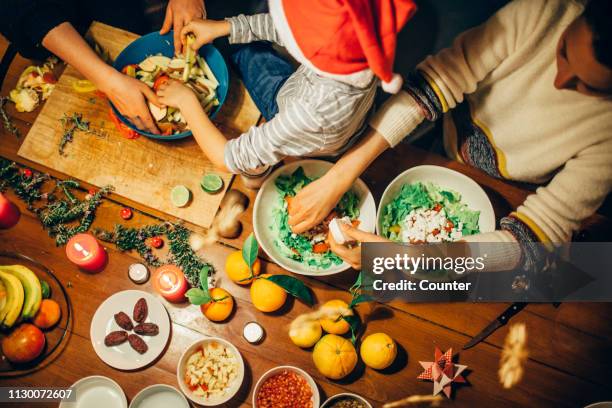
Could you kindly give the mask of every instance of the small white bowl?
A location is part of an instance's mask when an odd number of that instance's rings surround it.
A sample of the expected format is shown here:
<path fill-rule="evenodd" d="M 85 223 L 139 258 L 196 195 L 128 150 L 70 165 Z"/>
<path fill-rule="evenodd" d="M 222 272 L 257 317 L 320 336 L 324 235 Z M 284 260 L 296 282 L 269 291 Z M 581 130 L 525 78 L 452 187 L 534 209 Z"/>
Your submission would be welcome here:
<path fill-rule="evenodd" d="M 431 182 L 436 184 L 442 188 L 457 191 L 461 196 L 461 201 L 467 205 L 470 209 L 480 211 L 479 222 L 479 226 L 480 232 L 491 232 L 495 230 L 496 222 L 493 207 L 489 198 L 481 186 L 467 176 L 454 170 L 439 166 L 429 165 L 422 165 L 408 169 L 400 174 L 388 185 L 383 194 L 378 208 L 377 219 L 377 233 L 382 234 L 382 216 L 385 208 L 399 193 L 403 185 L 418 182 Z"/>
<path fill-rule="evenodd" d="M 59 406 L 61 408 L 107 408 L 111 407 L 124 408 L 128 408 L 127 400 L 124 392 L 117 382 L 107 377 L 96 375 L 82 378 L 73 384 L 71 387 L 76 395 L 76 400 L 73 402 L 62 401 Z"/>
<path fill-rule="evenodd" d="M 255 237 L 266 254 L 276 263 L 285 269 L 298 274 L 312 276 L 321 276 L 330 275 L 342 272 L 350 268 L 350 265 L 345 262 L 338 265 L 334 265 L 326 269 L 313 267 L 289 258 L 282 253 L 276 244 L 278 237 L 271 228 L 275 218 L 274 214 L 279 205 L 279 194 L 275 185 L 276 178 L 281 175 L 288 175 L 294 172 L 298 167 L 302 167 L 306 175 L 311 178 L 318 178 L 324 175 L 334 165 L 328 161 L 309 159 L 290 163 L 275 170 L 266 180 L 261 187 L 256 197 L 253 209 L 253 226 Z M 376 220 L 376 205 L 372 194 L 365 183 L 361 179 L 357 179 L 351 189 L 356 193 L 360 200 L 360 214 L 358 218 L 360 222 L 359 229 L 368 232 L 374 232 Z"/>
<path fill-rule="evenodd" d="M 338 399 L 343 398 L 352 398 L 360 402 L 365 405 L 363 406 L 366 408 L 372 408 L 372 405 L 364 398 L 356 394 L 352 393 L 339 393 L 327 399 L 321 406 L 321 408 L 328 408 L 331 404 L 332 403 Z"/>
<path fill-rule="evenodd" d="M 315 382 L 311 376 L 303 370 L 297 367 L 291 366 L 278 366 L 267 371 L 260 377 L 253 390 L 252 399 L 252 404 L 253 408 L 258 408 L 257 403 L 257 395 L 263 383 L 269 378 L 281 372 L 286 371 L 291 371 L 303 377 L 306 381 L 310 387 L 312 391 L 312 404 L 313 408 L 319 408 L 320 404 L 320 396 L 318 388 Z"/>
<path fill-rule="evenodd" d="M 187 398 L 196 404 L 204 406 L 214 406 L 222 404 L 233 398 L 240 388 L 243 382 L 245 369 L 243 359 L 237 348 L 231 343 L 224 339 L 217 337 L 208 337 L 196 341 L 189 346 L 183 353 L 180 358 L 177 368 L 177 379 L 180 389 Z M 185 382 L 185 366 L 190 356 L 203 346 L 212 342 L 217 342 L 229 348 L 235 354 L 238 365 L 238 370 L 237 375 L 224 395 L 220 397 L 206 398 L 194 395 Z"/>
<path fill-rule="evenodd" d="M 134 397 L 129 406 L 129 408 L 165 408 L 169 407 L 176 408 L 190 408 L 189 402 L 179 390 L 169 385 L 163 384 L 154 384 L 143 389 Z"/>

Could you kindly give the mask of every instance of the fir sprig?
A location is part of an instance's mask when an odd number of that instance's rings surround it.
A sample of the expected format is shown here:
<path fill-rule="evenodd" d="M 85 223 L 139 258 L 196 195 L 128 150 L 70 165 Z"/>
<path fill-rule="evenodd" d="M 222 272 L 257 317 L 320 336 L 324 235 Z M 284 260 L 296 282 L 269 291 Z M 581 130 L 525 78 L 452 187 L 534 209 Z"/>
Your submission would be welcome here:
<path fill-rule="evenodd" d="M 14 124 L 12 120 L 8 114 L 5 109 L 5 105 L 9 98 L 7 97 L 0 97 L 0 116 L 2 120 L 4 128 L 6 131 L 12 134 L 17 138 L 21 138 L 21 133 L 17 127 Z"/>
<path fill-rule="evenodd" d="M 0 158 L 0 192 L 10 187 L 19 198 L 25 202 L 29 210 L 35 213 L 50 236 L 55 238 L 57 246 L 64 245 L 71 237 L 78 233 L 85 232 L 89 229 L 95 217 L 95 213 L 103 197 L 109 194 L 112 190 L 112 186 L 106 186 L 99 190 L 88 199 L 78 200 L 73 191 L 79 188 L 79 183 L 73 180 L 60 181 L 56 180 L 51 187 L 52 178 L 48 175 L 27 169 L 22 170 L 13 162 Z M 63 193 L 61 197 L 54 194 L 59 190 Z"/>
<path fill-rule="evenodd" d="M 126 228 L 121 225 L 115 225 L 114 231 L 108 231 L 101 229 L 96 229 L 95 234 L 102 241 L 114 243 L 120 251 L 136 250 L 146 263 L 156 267 L 166 263 L 172 263 L 180 267 L 192 287 L 200 287 L 200 271 L 204 268 L 212 270 L 212 266 L 197 255 L 190 246 L 189 239 L 192 232 L 179 223 L 163 223 L 139 228 Z M 146 244 L 146 240 L 152 237 L 166 235 L 169 243 L 170 257 L 164 261 L 156 256 L 150 247 Z"/>
<path fill-rule="evenodd" d="M 63 133 L 59 143 L 58 150 L 60 155 L 64 155 L 64 151 L 67 144 L 73 142 L 75 133 L 79 131 L 101 137 L 106 137 L 106 132 L 101 131 L 90 128 L 90 121 L 83 119 L 82 113 L 76 113 L 76 112 L 71 115 L 64 114 L 60 119 L 63 129 Z"/>
<path fill-rule="evenodd" d="M 188 282 L 193 286 L 197 288 L 200 284 L 199 279 L 199 272 L 205 267 L 210 265 L 204 261 L 194 252 L 189 243 L 189 239 L 191 231 L 180 224 L 172 224 L 172 228 L 168 230 L 167 235 L 169 239 L 169 246 L 171 254 L 171 261 L 182 269 Z"/>

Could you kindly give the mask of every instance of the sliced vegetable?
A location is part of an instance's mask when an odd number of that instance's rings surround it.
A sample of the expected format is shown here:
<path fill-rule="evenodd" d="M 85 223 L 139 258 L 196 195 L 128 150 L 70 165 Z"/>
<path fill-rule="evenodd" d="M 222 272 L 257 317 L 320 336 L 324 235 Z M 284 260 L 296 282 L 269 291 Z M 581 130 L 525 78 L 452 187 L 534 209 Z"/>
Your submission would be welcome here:
<path fill-rule="evenodd" d="M 221 190 L 223 186 L 223 179 L 218 175 L 213 173 L 205 174 L 201 182 L 201 186 L 204 191 L 208 193 L 215 193 Z"/>
<path fill-rule="evenodd" d="M 186 206 L 191 198 L 191 192 L 186 186 L 182 185 L 176 185 L 171 191 L 170 197 L 173 205 L 177 207 L 182 207 Z"/>

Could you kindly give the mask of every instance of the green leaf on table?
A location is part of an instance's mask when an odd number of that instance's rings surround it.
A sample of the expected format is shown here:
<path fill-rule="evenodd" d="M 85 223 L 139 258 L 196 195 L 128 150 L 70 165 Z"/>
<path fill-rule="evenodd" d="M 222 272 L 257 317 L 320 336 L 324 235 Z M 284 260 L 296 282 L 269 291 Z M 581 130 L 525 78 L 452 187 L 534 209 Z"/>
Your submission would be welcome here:
<path fill-rule="evenodd" d="M 354 314 L 352 315 L 342 316 L 342 319 L 349 323 L 350 328 L 351 332 L 351 340 L 354 345 L 357 341 L 357 337 L 361 328 L 361 320 L 358 315 Z"/>
<path fill-rule="evenodd" d="M 191 288 L 186 292 L 186 296 L 191 304 L 198 306 L 210 302 L 211 298 L 209 292 L 203 290 L 199 288 Z"/>
<path fill-rule="evenodd" d="M 310 306 L 312 306 L 314 302 L 310 289 L 300 280 L 294 277 L 287 275 L 272 275 L 263 279 L 269 280 L 275 283 L 280 286 L 288 293 Z"/>
<path fill-rule="evenodd" d="M 259 248 L 257 241 L 252 232 L 245 241 L 243 245 L 242 251 L 242 255 L 244 260 L 249 267 L 250 271 L 252 268 L 257 259 Z"/>
<path fill-rule="evenodd" d="M 209 292 L 208 283 L 208 277 L 211 270 L 211 269 L 210 265 L 204 265 L 201 269 L 199 274 L 200 286 L 202 290 L 208 293 Z"/>
<path fill-rule="evenodd" d="M 362 280 L 362 271 L 360 271 L 356 280 L 354 284 L 350 287 L 349 292 L 353 293 L 357 291 L 361 288 Z"/>
<path fill-rule="evenodd" d="M 353 308 L 359 304 L 362 303 L 373 301 L 374 299 L 371 295 L 365 294 L 360 294 L 356 296 L 354 296 L 349 305 L 349 308 Z"/>
<path fill-rule="evenodd" d="M 209 302 L 213 299 L 212 298 L 209 291 L 208 284 L 208 277 L 211 269 L 210 265 L 204 265 L 201 269 L 199 274 L 200 288 L 191 288 L 186 292 L 186 296 L 189 300 L 191 304 L 198 305 L 198 306 Z"/>

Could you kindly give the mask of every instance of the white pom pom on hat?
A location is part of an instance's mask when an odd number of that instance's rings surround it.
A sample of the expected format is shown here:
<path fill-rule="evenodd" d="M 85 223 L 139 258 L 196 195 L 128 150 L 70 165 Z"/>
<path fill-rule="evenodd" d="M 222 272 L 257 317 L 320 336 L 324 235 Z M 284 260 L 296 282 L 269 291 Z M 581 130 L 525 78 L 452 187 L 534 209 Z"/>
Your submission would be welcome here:
<path fill-rule="evenodd" d="M 387 82 L 383 81 L 382 82 L 382 89 L 386 92 L 391 94 L 395 94 L 399 92 L 401 89 L 403 84 L 403 80 L 400 74 L 394 73 L 392 76 L 391 80 Z"/>

